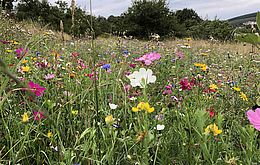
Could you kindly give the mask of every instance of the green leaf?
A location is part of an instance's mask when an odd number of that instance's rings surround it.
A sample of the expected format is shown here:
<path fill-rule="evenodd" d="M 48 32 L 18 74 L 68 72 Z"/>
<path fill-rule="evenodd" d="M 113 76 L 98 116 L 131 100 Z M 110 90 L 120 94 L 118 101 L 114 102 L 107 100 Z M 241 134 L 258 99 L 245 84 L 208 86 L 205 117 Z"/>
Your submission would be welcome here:
<path fill-rule="evenodd" d="M 87 128 L 84 132 L 81 133 L 79 140 L 83 138 L 86 134 L 90 133 L 92 130 L 91 128 Z"/>
<path fill-rule="evenodd" d="M 257 13 L 256 21 L 259 31 L 260 29 L 260 12 Z"/>
<path fill-rule="evenodd" d="M 255 45 L 259 44 L 259 39 L 260 41 L 259 36 L 258 36 L 254 34 L 248 33 L 246 34 L 240 34 L 235 36 L 236 39 L 242 42 L 245 42 Z"/>

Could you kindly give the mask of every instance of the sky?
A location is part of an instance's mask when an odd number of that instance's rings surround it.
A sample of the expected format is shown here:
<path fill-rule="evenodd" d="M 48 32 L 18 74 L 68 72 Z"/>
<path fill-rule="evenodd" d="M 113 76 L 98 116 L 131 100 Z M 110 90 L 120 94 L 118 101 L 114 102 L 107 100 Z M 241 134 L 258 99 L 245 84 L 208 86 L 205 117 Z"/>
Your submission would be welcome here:
<path fill-rule="evenodd" d="M 250 13 L 260 11 L 260 0 L 168 0 L 169 8 L 173 11 L 185 8 L 191 8 L 195 10 L 201 18 L 206 19 L 215 19 L 215 18 L 223 20 Z M 119 16 L 121 13 L 125 12 L 132 3 L 132 0 L 92 0 L 92 9 L 95 16 L 99 16 L 109 17 L 110 15 Z M 90 0 L 76 0 L 77 5 L 88 12 L 90 11 Z M 57 0 L 48 0 L 52 3 Z M 66 0 L 69 5 L 71 0 Z"/>

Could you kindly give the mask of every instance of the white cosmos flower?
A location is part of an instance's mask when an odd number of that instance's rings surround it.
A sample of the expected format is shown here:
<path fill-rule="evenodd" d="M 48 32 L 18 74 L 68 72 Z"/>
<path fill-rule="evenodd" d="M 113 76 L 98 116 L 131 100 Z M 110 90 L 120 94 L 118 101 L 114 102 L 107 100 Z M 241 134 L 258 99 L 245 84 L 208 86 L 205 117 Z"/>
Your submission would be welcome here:
<path fill-rule="evenodd" d="M 159 130 L 164 130 L 165 126 L 166 125 L 162 125 L 158 124 L 157 123 L 156 130 L 161 131 Z"/>
<path fill-rule="evenodd" d="M 131 74 L 128 76 L 126 76 L 130 79 L 130 83 L 132 87 L 136 87 L 138 86 L 142 88 L 144 88 L 147 84 L 152 83 L 154 83 L 156 80 L 156 76 L 152 75 L 153 73 L 151 69 L 140 68 L 139 71 L 135 71 Z"/>
<path fill-rule="evenodd" d="M 114 110 L 115 109 L 119 106 L 118 105 L 109 103 L 109 105 L 110 109 Z"/>

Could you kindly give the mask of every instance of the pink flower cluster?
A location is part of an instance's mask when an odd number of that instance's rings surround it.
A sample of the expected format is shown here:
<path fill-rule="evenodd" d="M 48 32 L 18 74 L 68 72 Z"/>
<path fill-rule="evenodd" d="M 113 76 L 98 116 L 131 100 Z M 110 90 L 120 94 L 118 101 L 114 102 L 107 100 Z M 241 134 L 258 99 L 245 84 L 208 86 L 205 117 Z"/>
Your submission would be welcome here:
<path fill-rule="evenodd" d="M 158 53 L 153 52 L 146 54 L 139 58 L 135 59 L 135 61 L 139 61 L 144 63 L 146 65 L 151 65 L 153 61 L 157 60 L 161 58 L 161 55 Z"/>
<path fill-rule="evenodd" d="M 191 87 L 195 85 L 195 80 L 193 77 L 192 79 L 189 83 L 189 81 L 187 77 L 185 77 L 185 78 L 181 80 L 179 84 L 181 85 L 181 89 L 183 90 L 187 90 L 185 89 L 190 90 L 193 88 Z"/>

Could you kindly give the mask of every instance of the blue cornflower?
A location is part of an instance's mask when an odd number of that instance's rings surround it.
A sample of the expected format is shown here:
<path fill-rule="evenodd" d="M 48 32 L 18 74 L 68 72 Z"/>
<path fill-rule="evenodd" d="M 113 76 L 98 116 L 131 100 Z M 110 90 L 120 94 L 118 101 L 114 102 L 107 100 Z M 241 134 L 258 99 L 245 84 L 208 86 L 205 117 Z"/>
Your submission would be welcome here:
<path fill-rule="evenodd" d="M 110 64 L 103 64 L 105 65 L 101 66 L 102 69 L 106 69 L 106 70 L 110 69 L 111 65 L 110 67 Z"/>

